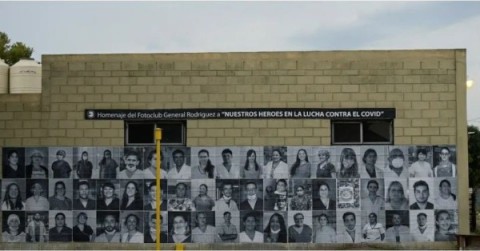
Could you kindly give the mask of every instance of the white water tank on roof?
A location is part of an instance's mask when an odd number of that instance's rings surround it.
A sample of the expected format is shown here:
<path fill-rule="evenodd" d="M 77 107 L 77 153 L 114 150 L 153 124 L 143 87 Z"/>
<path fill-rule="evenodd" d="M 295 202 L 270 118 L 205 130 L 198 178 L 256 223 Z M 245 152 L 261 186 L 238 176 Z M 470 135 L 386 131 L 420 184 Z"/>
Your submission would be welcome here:
<path fill-rule="evenodd" d="M 41 78 L 42 73 L 41 64 L 37 63 L 32 59 L 22 59 L 18 62 L 10 67 L 10 93 L 14 94 L 23 93 L 41 93 Z"/>
<path fill-rule="evenodd" d="M 0 94 L 4 94 L 8 93 L 8 78 L 9 66 L 3 61 L 5 60 L 0 59 Z"/>

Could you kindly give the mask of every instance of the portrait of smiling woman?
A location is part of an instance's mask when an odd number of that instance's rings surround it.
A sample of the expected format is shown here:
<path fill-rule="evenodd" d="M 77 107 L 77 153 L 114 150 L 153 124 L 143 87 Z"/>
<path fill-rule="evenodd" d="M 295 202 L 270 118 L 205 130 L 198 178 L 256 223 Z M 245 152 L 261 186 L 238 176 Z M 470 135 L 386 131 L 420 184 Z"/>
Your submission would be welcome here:
<path fill-rule="evenodd" d="M 121 210 L 143 210 L 143 202 L 141 190 L 138 188 L 143 187 L 143 181 L 141 180 L 130 180 L 125 184 L 124 188 L 124 192 L 122 196 L 122 199 L 120 207 Z M 122 185 L 123 183 L 125 181 L 122 181 Z"/>

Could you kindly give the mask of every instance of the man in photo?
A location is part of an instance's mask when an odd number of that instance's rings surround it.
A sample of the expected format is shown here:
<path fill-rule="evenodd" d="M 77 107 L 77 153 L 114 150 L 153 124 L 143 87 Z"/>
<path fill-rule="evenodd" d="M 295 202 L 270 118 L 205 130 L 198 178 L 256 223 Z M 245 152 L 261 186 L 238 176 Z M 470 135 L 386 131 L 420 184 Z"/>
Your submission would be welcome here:
<path fill-rule="evenodd" d="M 222 185 L 222 197 L 216 201 L 216 211 L 224 212 L 227 211 L 238 211 L 238 207 L 236 202 L 232 199 L 233 187 L 233 185 L 229 183 L 225 182 Z"/>
<path fill-rule="evenodd" d="M 391 242 L 401 243 L 410 242 L 411 238 L 410 231 L 408 226 L 402 225 L 402 216 L 399 212 L 395 211 L 393 211 L 392 216 L 392 222 L 393 226 L 392 226 L 386 230 L 385 234 L 386 238 L 385 237 L 386 241 Z"/>
<path fill-rule="evenodd" d="M 66 217 L 64 213 L 57 213 L 55 216 L 55 227 L 49 229 L 49 241 L 52 242 L 71 242 L 72 240 L 72 229 L 67 226 L 66 223 Z"/>
<path fill-rule="evenodd" d="M 420 181 L 415 182 L 413 187 L 414 189 L 414 193 L 416 201 L 416 202 L 411 205 L 410 209 L 414 210 L 433 209 L 434 209 L 434 207 L 432 203 L 428 202 L 429 194 L 429 188 L 428 184 L 424 181 L 422 180 L 418 180 Z"/>
<path fill-rule="evenodd" d="M 304 224 L 304 214 L 302 213 L 296 213 L 293 217 L 295 224 L 291 226 L 288 228 L 288 232 L 289 242 L 298 243 L 308 243 L 312 242 L 312 235 L 313 231 L 311 227 L 306 224 Z"/>
<path fill-rule="evenodd" d="M 139 169 L 140 159 L 137 153 L 132 151 L 130 151 L 125 154 L 124 159 L 125 165 L 125 169 L 119 172 L 117 179 L 144 179 L 144 174 L 143 170 Z"/>
<path fill-rule="evenodd" d="M 245 184 L 245 190 L 247 197 L 247 199 L 243 201 L 240 205 L 240 210 L 246 210 L 263 211 L 263 201 L 262 199 L 257 197 L 257 185 L 255 182 L 251 181 Z"/>
<path fill-rule="evenodd" d="M 221 224 L 218 229 L 218 235 L 222 242 L 225 243 L 232 243 L 236 242 L 238 236 L 237 227 L 233 224 L 231 222 L 231 213 L 226 211 L 223 215 L 224 221 L 225 222 Z"/>
<path fill-rule="evenodd" d="M 368 217 L 369 217 L 369 223 L 365 224 L 363 228 L 363 238 L 364 238 L 366 242 L 382 242 L 385 238 L 385 230 L 382 224 L 377 222 L 377 214 L 375 213 L 370 213 Z"/>
<path fill-rule="evenodd" d="M 29 211 L 48 211 L 49 209 L 49 201 L 43 196 L 44 189 L 41 183 L 39 182 L 34 182 L 31 187 L 31 192 L 33 195 L 26 200 L 26 209 Z"/>
<path fill-rule="evenodd" d="M 27 233 L 26 240 L 28 242 L 32 242 L 36 243 L 45 242 L 47 241 L 47 231 L 45 223 L 42 220 L 40 213 L 36 212 L 32 220 L 28 223 L 26 230 L 26 235 Z"/>
<path fill-rule="evenodd" d="M 412 229 L 412 240 L 415 242 L 426 242 L 433 241 L 434 239 L 434 234 L 433 225 L 431 226 L 430 227 L 427 223 L 427 214 L 423 213 L 419 213 L 417 216 L 417 222 L 418 226 Z"/>
<path fill-rule="evenodd" d="M 351 212 L 347 212 L 343 214 L 343 221 L 345 228 L 345 230 L 339 233 L 338 232 L 337 241 L 339 243 L 359 243 L 363 242 L 363 239 L 362 234 L 359 229 L 358 231 L 356 228 L 356 217 L 355 213 Z"/>
<path fill-rule="evenodd" d="M 118 230 L 118 213 L 117 215 L 112 212 L 110 212 L 105 215 L 103 219 L 102 224 L 103 231 L 96 237 L 95 242 L 117 243 L 119 243 L 121 239 L 121 235 L 119 231 Z"/>
<path fill-rule="evenodd" d="M 208 224 L 207 223 L 207 213 L 205 212 L 198 212 L 197 214 L 196 212 L 196 217 L 197 227 L 195 227 L 192 231 L 192 242 L 195 243 L 214 243 L 215 239 L 215 227 Z"/>
<path fill-rule="evenodd" d="M 219 165 L 217 166 L 216 170 L 217 174 L 216 175 L 217 179 L 238 179 L 239 177 L 239 166 L 235 165 L 232 164 L 232 162 L 233 152 L 229 149 L 227 148 L 222 151 L 222 158 L 223 162 Z"/>
<path fill-rule="evenodd" d="M 362 209 L 369 212 L 374 212 L 378 215 L 379 212 L 384 210 L 385 208 L 385 201 L 383 197 L 377 194 L 377 193 L 379 189 L 379 183 L 375 180 L 369 180 L 367 184 L 368 195 L 362 199 Z"/>
<path fill-rule="evenodd" d="M 96 206 L 95 204 L 95 200 L 92 200 L 89 198 L 90 188 L 89 182 L 83 180 L 78 182 L 78 188 L 77 186 L 79 198 L 74 200 L 73 205 L 74 210 L 95 210 Z"/>
<path fill-rule="evenodd" d="M 171 179 L 190 179 L 191 177 L 191 167 L 185 164 L 185 154 L 182 150 L 178 149 L 176 149 L 172 154 L 174 165 L 174 167 L 169 169 L 168 174 L 168 178 Z"/>
<path fill-rule="evenodd" d="M 51 167 L 53 171 L 53 177 L 56 178 L 70 178 L 70 176 L 72 169 L 70 165 L 67 161 L 64 160 L 66 156 L 66 152 L 63 150 L 58 150 L 56 154 L 57 160 L 53 162 L 52 166 Z"/>

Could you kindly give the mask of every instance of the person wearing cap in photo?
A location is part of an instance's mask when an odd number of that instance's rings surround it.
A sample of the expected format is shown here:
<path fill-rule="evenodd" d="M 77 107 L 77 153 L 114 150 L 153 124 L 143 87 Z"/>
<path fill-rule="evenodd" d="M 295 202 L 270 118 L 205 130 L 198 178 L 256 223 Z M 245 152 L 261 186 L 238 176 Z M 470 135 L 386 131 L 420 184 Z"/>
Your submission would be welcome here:
<path fill-rule="evenodd" d="M 36 150 L 31 154 L 30 159 L 31 157 L 31 162 L 30 164 L 26 166 L 26 177 L 34 179 L 35 178 L 48 178 L 48 168 L 42 165 L 43 158 L 43 154 L 39 151 Z"/>
<path fill-rule="evenodd" d="M 5 231 L 2 234 L 2 238 L 3 242 L 25 242 L 26 233 L 22 230 L 21 226 L 21 222 L 20 217 L 16 214 L 14 213 L 9 215 L 6 222 L 7 227 L 6 228 L 4 227 Z"/>
<path fill-rule="evenodd" d="M 70 178 L 70 176 L 72 169 L 69 163 L 63 159 L 66 157 L 66 152 L 63 150 L 58 150 L 56 154 L 56 156 L 57 160 L 53 162 L 52 166 L 51 167 L 53 171 L 53 177 L 56 178 Z"/>

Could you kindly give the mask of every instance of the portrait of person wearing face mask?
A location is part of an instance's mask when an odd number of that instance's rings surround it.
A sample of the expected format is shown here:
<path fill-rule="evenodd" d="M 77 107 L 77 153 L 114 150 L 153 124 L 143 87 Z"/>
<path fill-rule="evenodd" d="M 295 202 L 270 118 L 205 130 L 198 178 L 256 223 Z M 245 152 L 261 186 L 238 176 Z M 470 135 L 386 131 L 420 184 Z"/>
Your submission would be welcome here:
<path fill-rule="evenodd" d="M 251 180 L 244 184 L 244 194 L 245 194 L 247 198 L 240 204 L 240 210 L 251 210 L 262 211 L 263 209 L 263 201 L 262 199 L 257 197 L 257 183 Z"/>
<path fill-rule="evenodd" d="M 103 152 L 103 157 L 99 163 L 100 171 L 100 175 L 99 175 L 101 179 L 115 179 L 117 175 L 119 166 L 116 160 L 112 158 L 112 152 L 108 149 Z"/>
<path fill-rule="evenodd" d="M 292 198 L 290 202 L 290 209 L 293 210 L 298 211 L 311 210 L 312 208 L 312 198 L 310 194 L 307 194 L 307 192 L 304 185 L 297 185 L 294 187 L 294 191 L 295 195 Z"/>
<path fill-rule="evenodd" d="M 417 226 L 412 229 L 412 240 L 416 242 L 429 242 L 433 241 L 434 237 L 434 235 L 433 224 L 428 223 L 427 221 L 428 217 L 433 217 L 433 212 L 431 216 L 427 216 L 427 214 L 423 212 L 417 214 L 416 213 L 416 212 L 410 215 L 412 218 L 413 214 L 416 214 L 416 217 Z"/>
<path fill-rule="evenodd" d="M 91 161 L 89 161 L 88 156 L 89 156 L 87 151 L 83 151 L 81 155 L 81 159 L 77 162 L 75 166 L 77 179 L 78 178 L 86 179 L 88 178 L 92 178 L 93 165 Z"/>
<path fill-rule="evenodd" d="M 232 197 L 233 190 L 233 186 L 232 184 L 227 182 L 223 182 L 221 186 L 221 197 L 216 201 L 215 205 L 216 211 L 224 212 L 227 211 L 238 211 L 238 207 L 236 202 L 235 201 Z"/>
<path fill-rule="evenodd" d="M 190 243 L 191 241 L 190 224 L 190 214 L 188 213 L 169 213 L 169 219 L 170 225 L 169 223 L 170 235 L 169 233 L 167 242 L 170 243 Z"/>
<path fill-rule="evenodd" d="M 389 152 L 388 163 L 387 167 L 385 169 L 385 175 L 384 173 L 385 178 L 405 178 L 405 179 L 409 177 L 409 171 L 407 170 L 407 166 L 405 162 L 405 156 L 403 151 L 399 148 L 394 148 Z"/>
<path fill-rule="evenodd" d="M 143 170 L 140 169 L 140 159 L 137 153 L 132 151 L 125 153 L 124 159 L 125 165 L 125 169 L 121 171 L 118 175 L 117 179 L 144 179 L 144 174 Z"/>

